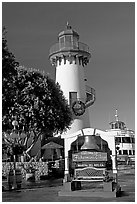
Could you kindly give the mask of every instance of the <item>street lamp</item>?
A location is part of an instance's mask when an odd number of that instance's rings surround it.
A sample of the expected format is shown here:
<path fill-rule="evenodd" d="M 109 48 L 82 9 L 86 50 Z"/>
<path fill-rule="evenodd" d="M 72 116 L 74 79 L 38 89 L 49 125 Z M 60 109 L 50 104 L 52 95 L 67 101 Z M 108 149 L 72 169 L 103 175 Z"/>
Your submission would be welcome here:
<path fill-rule="evenodd" d="M 115 151 L 116 157 L 115 155 L 116 167 L 116 183 L 118 183 L 118 156 L 117 158 L 118 154 L 120 148 L 119 145 L 120 143 L 116 141 L 116 137 L 115 139 Z"/>
<path fill-rule="evenodd" d="M 6 133 L 5 135 L 7 140 L 8 139 L 11 143 L 11 145 L 13 156 L 13 162 L 14 168 L 12 169 L 14 170 L 10 169 L 8 181 L 9 185 L 9 189 L 11 189 L 15 182 L 15 176 L 16 178 L 17 188 L 21 188 L 22 178 L 20 169 L 16 169 L 16 156 L 23 153 L 23 145 L 21 145 L 20 141 L 26 137 L 27 135 L 25 133 L 24 128 L 24 124 L 22 124 L 23 126 L 22 130 L 20 130 L 19 122 L 17 120 L 17 116 L 14 117 L 14 120 L 12 122 L 13 128 L 11 133 L 10 134 Z"/>

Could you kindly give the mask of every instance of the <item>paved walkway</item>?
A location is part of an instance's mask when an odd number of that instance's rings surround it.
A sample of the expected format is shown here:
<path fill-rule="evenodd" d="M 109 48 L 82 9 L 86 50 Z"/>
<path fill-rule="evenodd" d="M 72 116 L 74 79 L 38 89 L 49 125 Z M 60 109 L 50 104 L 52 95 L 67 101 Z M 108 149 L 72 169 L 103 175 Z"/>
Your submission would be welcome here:
<path fill-rule="evenodd" d="M 129 170 L 125 171 L 120 171 L 119 174 L 119 182 L 122 188 L 123 193 L 121 197 L 115 198 L 92 198 L 72 197 L 68 197 L 58 196 L 59 189 L 60 191 L 62 187 L 62 179 L 60 179 L 44 181 L 37 183 L 30 184 L 19 191 L 14 191 L 8 192 L 10 191 L 3 192 L 2 199 L 3 202 L 135 202 L 135 174 L 134 176 L 135 171 L 133 170 Z"/>

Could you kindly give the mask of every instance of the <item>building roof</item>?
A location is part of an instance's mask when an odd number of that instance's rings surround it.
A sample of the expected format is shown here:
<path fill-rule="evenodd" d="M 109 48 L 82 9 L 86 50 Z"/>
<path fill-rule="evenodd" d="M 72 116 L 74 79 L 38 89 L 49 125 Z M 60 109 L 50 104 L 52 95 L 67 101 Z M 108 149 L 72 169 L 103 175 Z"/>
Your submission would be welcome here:
<path fill-rule="evenodd" d="M 65 30 L 60 32 L 58 36 L 59 37 L 60 37 L 64 35 L 71 35 L 76 36 L 79 40 L 79 34 L 75 31 L 73 30 L 71 26 L 70 26 L 68 22 L 67 21 L 67 25 Z"/>

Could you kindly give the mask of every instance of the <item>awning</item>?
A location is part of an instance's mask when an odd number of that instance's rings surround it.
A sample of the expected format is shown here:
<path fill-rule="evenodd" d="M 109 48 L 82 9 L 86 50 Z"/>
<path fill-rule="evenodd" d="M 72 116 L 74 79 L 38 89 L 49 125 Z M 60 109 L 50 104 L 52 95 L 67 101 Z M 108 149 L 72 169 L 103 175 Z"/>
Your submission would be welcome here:
<path fill-rule="evenodd" d="M 41 149 L 60 149 L 64 147 L 60 145 L 51 141 L 51 142 L 48 143 L 44 145 Z"/>

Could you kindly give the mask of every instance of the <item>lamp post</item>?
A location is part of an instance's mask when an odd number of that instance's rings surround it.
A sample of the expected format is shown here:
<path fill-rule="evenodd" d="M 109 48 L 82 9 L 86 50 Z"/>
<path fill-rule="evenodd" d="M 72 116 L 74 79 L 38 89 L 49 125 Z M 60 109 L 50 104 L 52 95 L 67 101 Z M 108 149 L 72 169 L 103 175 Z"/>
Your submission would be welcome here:
<path fill-rule="evenodd" d="M 17 116 L 13 116 L 11 117 L 15 119 L 12 122 L 13 128 L 10 134 L 8 134 L 7 132 L 6 137 L 11 143 L 12 150 L 13 156 L 13 169 L 14 170 L 10 169 L 8 181 L 9 185 L 9 189 L 11 190 L 12 188 L 12 184 L 15 189 L 15 182 L 17 185 L 17 189 L 21 188 L 22 178 L 22 177 L 20 169 L 16 169 L 16 156 L 23 153 L 23 145 L 21 145 L 20 141 L 26 137 L 27 135 L 25 133 L 24 129 L 24 125 L 22 122 L 23 127 L 20 131 L 20 126 L 18 121 L 16 120 L 18 119 Z"/>
<path fill-rule="evenodd" d="M 115 150 L 116 154 L 115 152 L 116 156 L 115 159 L 116 157 L 116 183 L 118 183 L 118 162 L 117 157 L 119 149 L 119 144 L 120 143 L 116 142 L 116 137 L 115 140 Z"/>

